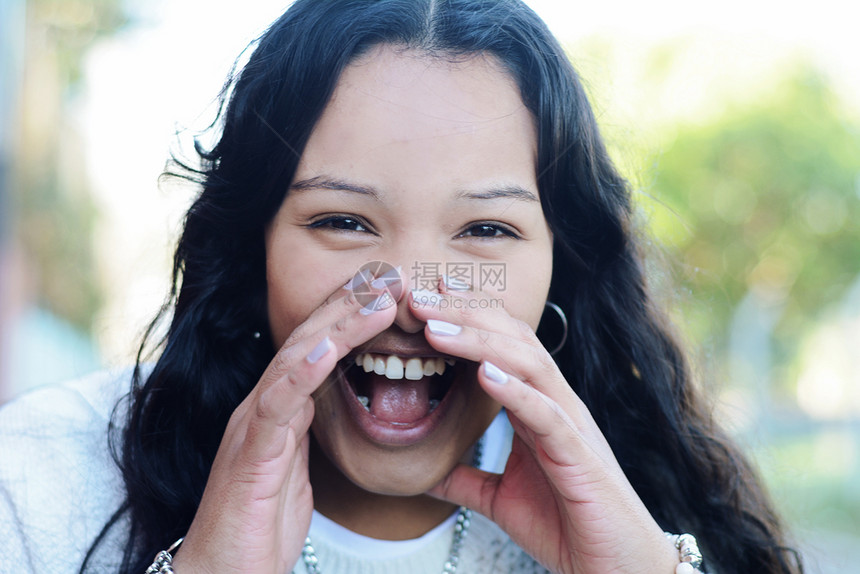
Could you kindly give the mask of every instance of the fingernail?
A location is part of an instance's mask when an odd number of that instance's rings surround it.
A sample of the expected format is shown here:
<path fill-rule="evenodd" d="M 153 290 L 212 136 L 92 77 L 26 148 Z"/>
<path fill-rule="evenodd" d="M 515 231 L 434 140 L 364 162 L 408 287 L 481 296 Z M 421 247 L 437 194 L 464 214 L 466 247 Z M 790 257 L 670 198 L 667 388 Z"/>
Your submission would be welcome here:
<path fill-rule="evenodd" d="M 385 292 L 378 296 L 372 301 L 362 307 L 359 311 L 362 315 L 368 316 L 378 311 L 386 309 L 395 304 L 394 300 L 388 292 Z"/>
<path fill-rule="evenodd" d="M 361 268 L 344 286 L 343 288 L 350 291 L 355 290 L 356 287 L 364 283 L 368 283 L 372 278 L 367 270 Z"/>
<path fill-rule="evenodd" d="M 448 276 L 449 275 L 442 275 L 443 281 L 448 289 L 452 291 L 470 291 L 470 285 L 464 281 L 460 279 Z"/>
<path fill-rule="evenodd" d="M 441 301 L 441 294 L 422 289 L 413 289 L 411 293 L 413 303 L 422 306 L 437 306 Z"/>
<path fill-rule="evenodd" d="M 483 361 L 484 373 L 492 382 L 499 384 L 506 384 L 509 378 L 507 374 L 492 363 L 488 361 Z"/>
<path fill-rule="evenodd" d="M 329 337 L 325 337 L 306 357 L 307 362 L 313 364 L 319 361 L 333 346 L 333 345 Z"/>
<path fill-rule="evenodd" d="M 437 335 L 450 336 L 456 335 L 460 333 L 463 327 L 454 324 L 439 320 L 429 319 L 427 323 L 430 332 Z"/>

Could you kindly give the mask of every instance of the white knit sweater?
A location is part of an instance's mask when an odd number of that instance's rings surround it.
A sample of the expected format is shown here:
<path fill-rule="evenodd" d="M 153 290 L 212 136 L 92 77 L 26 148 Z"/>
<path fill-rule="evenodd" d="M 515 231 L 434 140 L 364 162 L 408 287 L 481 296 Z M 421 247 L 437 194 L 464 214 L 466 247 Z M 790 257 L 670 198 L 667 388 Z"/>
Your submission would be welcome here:
<path fill-rule="evenodd" d="M 112 410 L 129 388 L 130 372 L 101 373 L 79 381 L 38 389 L 0 408 L 0 574 L 56 574 L 77 572 L 89 547 L 123 500 L 123 482 L 108 449 L 107 430 Z M 416 540 L 386 541 L 371 539 L 349 531 L 315 512 L 309 532 L 324 574 L 441 573 L 453 536 L 453 517 Z M 513 573 L 546 572 L 491 521 L 475 513 L 461 553 L 458 572 L 463 574 L 508 572 Z M 488 429 L 483 468 L 497 470 L 503 467 L 510 443 L 510 427 L 502 416 Z M 92 572 L 115 572 L 120 561 L 125 521 L 112 530 L 92 561 Z M 296 574 L 306 571 L 300 560 L 294 570 Z"/>

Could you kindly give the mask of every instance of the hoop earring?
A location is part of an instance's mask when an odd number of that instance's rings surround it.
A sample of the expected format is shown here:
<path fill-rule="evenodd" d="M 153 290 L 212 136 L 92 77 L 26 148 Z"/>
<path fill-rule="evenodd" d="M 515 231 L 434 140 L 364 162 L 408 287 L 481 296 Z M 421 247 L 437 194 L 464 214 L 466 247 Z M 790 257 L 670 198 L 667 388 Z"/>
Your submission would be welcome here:
<path fill-rule="evenodd" d="M 555 348 L 554 348 L 549 352 L 553 356 L 561 350 L 565 344 L 568 336 L 568 321 L 566 315 L 560 307 L 554 303 L 547 301 L 544 305 L 555 311 L 561 321 L 563 329 L 563 333 L 560 341 Z"/>

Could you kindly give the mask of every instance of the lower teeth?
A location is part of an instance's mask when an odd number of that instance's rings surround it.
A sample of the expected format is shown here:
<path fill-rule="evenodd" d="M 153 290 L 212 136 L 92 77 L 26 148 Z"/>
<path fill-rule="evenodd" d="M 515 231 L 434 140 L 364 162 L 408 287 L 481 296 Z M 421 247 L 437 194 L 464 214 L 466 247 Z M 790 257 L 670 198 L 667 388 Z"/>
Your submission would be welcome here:
<path fill-rule="evenodd" d="M 432 399 L 428 402 L 430 407 L 429 412 L 433 412 L 438 406 L 440 402 L 439 400 Z"/>

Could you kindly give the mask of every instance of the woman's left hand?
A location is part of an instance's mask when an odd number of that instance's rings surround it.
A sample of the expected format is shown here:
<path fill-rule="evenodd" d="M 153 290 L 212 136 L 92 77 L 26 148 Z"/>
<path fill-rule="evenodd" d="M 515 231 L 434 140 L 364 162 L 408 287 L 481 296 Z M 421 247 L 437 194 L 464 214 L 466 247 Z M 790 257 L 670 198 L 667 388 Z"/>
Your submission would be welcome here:
<path fill-rule="evenodd" d="M 511 317 L 503 310 L 470 308 L 468 304 L 455 305 L 451 298 L 465 295 L 446 295 L 448 305 L 421 305 L 419 301 L 409 301 L 414 316 L 429 322 L 424 331 L 428 342 L 439 351 L 481 363 L 478 373 L 479 385 L 505 408 L 515 431 L 512 450 L 503 474 L 491 474 L 462 464 L 428 493 L 482 513 L 506 531 L 512 540 L 552 572 L 584 574 L 604 574 L 610 572 L 671 574 L 678 562 L 678 555 L 630 484 L 588 409 L 568 384 L 552 358 L 528 325 Z"/>

